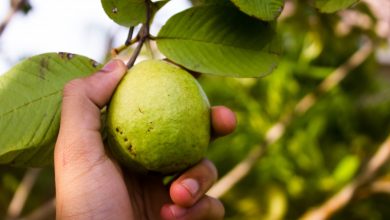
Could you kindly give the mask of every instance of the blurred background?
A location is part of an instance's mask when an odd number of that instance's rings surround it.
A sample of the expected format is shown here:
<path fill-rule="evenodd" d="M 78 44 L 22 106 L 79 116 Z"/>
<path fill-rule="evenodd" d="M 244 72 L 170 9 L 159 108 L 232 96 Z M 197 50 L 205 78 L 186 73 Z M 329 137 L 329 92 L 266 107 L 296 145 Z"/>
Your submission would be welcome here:
<path fill-rule="evenodd" d="M 221 179 L 209 193 L 214 196 L 220 197 L 226 208 L 226 219 L 246 219 L 267 220 L 290 219 L 381 220 L 390 219 L 390 102 L 390 0 L 362 0 L 351 8 L 332 14 L 322 14 L 310 5 L 312 1 L 286 0 L 286 5 L 278 21 L 278 28 L 284 52 L 278 67 L 274 72 L 260 79 L 243 79 L 203 76 L 199 79 L 213 105 L 226 105 L 236 112 L 239 126 L 232 135 L 217 140 L 211 143 L 208 156 L 217 166 Z M 119 27 L 106 16 L 99 1 L 87 0 L 28 0 L 31 7 L 14 13 L 10 3 L 15 1 L 2 0 L 0 4 L 0 25 L 6 24 L 4 30 L 0 32 L 0 75 L 23 58 L 41 53 L 63 51 L 81 54 L 102 62 L 109 58 L 111 49 L 122 45 L 127 36 L 127 29 Z M 54 219 L 54 179 L 52 167 L 41 169 L 24 169 L 0 165 L 0 218 L 9 219 Z M 151 32 L 156 33 L 170 16 L 191 6 L 195 1 L 171 0 L 156 16 Z M 145 51 L 141 54 L 146 58 L 151 54 Z M 154 55 L 159 57 L 157 50 Z"/>

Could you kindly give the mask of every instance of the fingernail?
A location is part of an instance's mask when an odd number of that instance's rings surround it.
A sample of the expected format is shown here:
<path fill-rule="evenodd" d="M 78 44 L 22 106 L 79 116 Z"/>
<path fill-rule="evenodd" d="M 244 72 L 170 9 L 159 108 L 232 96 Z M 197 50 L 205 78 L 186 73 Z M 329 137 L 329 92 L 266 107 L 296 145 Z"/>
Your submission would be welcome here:
<path fill-rule="evenodd" d="M 199 185 L 197 181 L 191 178 L 187 179 L 186 179 L 182 181 L 181 180 L 181 185 L 188 190 L 193 197 L 196 196 L 197 193 L 199 189 Z"/>
<path fill-rule="evenodd" d="M 169 207 L 172 213 L 172 215 L 176 218 L 178 218 L 184 216 L 186 214 L 187 210 L 178 206 L 174 205 L 172 205 Z"/>
<path fill-rule="evenodd" d="M 114 59 L 114 60 L 109 61 L 102 69 L 101 71 L 104 72 L 113 72 L 118 66 L 117 60 Z"/>

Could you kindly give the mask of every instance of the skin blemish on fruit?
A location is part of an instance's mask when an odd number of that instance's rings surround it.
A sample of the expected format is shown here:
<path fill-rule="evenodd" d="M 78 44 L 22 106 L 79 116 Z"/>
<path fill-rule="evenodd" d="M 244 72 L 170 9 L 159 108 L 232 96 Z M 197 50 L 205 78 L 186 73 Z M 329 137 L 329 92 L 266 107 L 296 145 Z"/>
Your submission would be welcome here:
<path fill-rule="evenodd" d="M 140 107 L 138 108 L 139 112 L 143 114 L 144 112 Z"/>
<path fill-rule="evenodd" d="M 133 146 L 134 145 L 130 144 L 129 145 L 127 148 L 128 152 L 134 156 L 135 157 L 136 156 L 136 152 L 134 151 Z"/>
<path fill-rule="evenodd" d="M 112 13 L 117 14 L 118 12 L 118 8 L 113 8 L 112 11 Z"/>

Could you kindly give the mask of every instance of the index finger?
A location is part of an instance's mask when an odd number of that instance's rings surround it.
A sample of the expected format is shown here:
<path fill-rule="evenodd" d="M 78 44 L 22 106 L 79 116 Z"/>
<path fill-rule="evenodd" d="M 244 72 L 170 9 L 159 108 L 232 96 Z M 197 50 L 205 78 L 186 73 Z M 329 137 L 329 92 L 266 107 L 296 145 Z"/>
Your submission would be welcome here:
<path fill-rule="evenodd" d="M 235 114 L 228 108 L 224 106 L 215 106 L 211 108 L 211 116 L 212 134 L 213 138 L 215 138 L 227 135 L 231 133 L 235 130 L 237 122 L 237 120 Z"/>

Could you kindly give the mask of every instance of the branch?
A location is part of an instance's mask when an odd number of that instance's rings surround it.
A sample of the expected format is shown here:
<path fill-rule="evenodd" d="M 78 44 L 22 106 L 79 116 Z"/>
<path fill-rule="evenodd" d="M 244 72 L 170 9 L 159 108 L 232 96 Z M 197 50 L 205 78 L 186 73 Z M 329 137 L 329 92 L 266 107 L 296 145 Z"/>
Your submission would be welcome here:
<path fill-rule="evenodd" d="M 134 31 L 134 27 L 132 25 L 129 29 L 128 36 L 126 40 L 124 45 L 128 46 L 132 44 L 131 43 Z"/>
<path fill-rule="evenodd" d="M 143 45 L 150 34 L 149 29 L 151 18 L 151 4 L 150 0 L 145 0 L 146 10 L 146 20 L 144 24 L 142 26 L 139 32 L 139 39 L 138 44 L 133 53 L 127 64 L 127 68 L 130 69 L 134 64 L 137 58 L 138 57 Z"/>
<path fill-rule="evenodd" d="M 5 218 L 11 220 L 13 219 L 17 219 L 20 215 L 22 211 L 26 201 L 36 180 L 40 173 L 41 169 L 29 169 L 26 173 L 23 179 L 19 185 L 8 208 L 7 214 L 7 218 Z"/>
<path fill-rule="evenodd" d="M 133 26 L 129 28 L 128 36 L 124 44 L 116 48 L 113 48 L 111 51 L 111 56 L 113 57 L 119 54 L 130 46 L 139 41 L 139 35 L 132 39 L 134 31 L 134 27 Z"/>
<path fill-rule="evenodd" d="M 320 206 L 306 212 L 301 219 L 304 220 L 322 220 L 327 219 L 335 213 L 347 205 L 352 199 L 355 195 L 358 189 L 368 183 L 372 180 L 379 170 L 385 163 L 389 161 L 390 157 L 390 134 L 383 144 L 379 147 L 377 151 L 369 161 L 362 171 L 353 181 L 348 184 L 337 193 Z"/>
<path fill-rule="evenodd" d="M 378 177 L 373 180 L 367 185 L 360 188 L 355 194 L 354 198 L 359 199 L 364 199 L 374 194 L 390 194 L 390 173 L 387 174 L 383 176 L 379 177 Z"/>
<path fill-rule="evenodd" d="M 9 11 L 2 22 L 0 24 L 0 36 L 1 36 L 9 23 L 13 17 L 18 11 L 22 9 L 22 7 L 26 4 L 26 0 L 11 0 L 12 4 L 10 5 L 12 5 Z"/>
<path fill-rule="evenodd" d="M 269 145 L 271 145 L 280 139 L 284 134 L 287 126 L 297 117 L 307 112 L 316 102 L 319 96 L 329 91 L 340 83 L 347 75 L 351 70 L 362 64 L 373 51 L 373 47 L 371 42 L 367 40 L 358 51 L 357 51 L 342 65 L 333 72 L 316 88 L 314 92 L 308 94 L 301 99 L 296 105 L 293 111 L 287 113 L 266 132 L 265 141 L 261 144 L 253 149 L 245 158 L 223 177 L 211 188 L 207 194 L 210 196 L 218 198 L 222 196 L 249 173 L 259 159 L 266 151 Z"/>
<path fill-rule="evenodd" d="M 390 181 L 388 176 L 386 176 L 384 177 L 379 179 L 374 182 L 372 182 L 368 188 L 368 189 L 371 194 L 378 193 L 383 193 L 390 194 Z"/>

